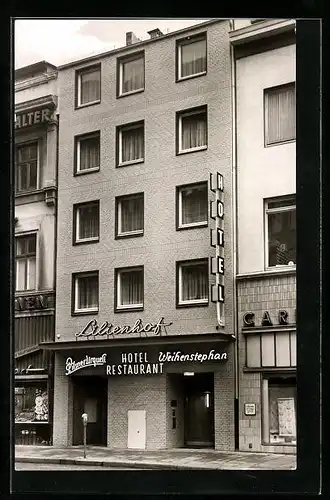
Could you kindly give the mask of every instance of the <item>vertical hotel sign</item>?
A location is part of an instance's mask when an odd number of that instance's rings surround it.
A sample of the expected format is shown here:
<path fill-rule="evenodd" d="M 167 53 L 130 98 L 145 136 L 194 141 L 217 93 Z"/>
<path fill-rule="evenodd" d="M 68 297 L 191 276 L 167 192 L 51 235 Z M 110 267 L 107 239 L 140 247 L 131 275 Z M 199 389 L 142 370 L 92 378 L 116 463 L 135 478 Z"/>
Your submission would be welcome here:
<path fill-rule="evenodd" d="M 215 256 L 211 257 L 211 273 L 215 275 L 215 283 L 211 288 L 211 298 L 212 302 L 216 303 L 218 322 L 220 326 L 225 326 L 224 311 L 224 221 L 223 223 L 224 215 L 224 193 L 223 195 L 224 187 L 223 176 L 218 172 L 214 174 L 210 172 L 210 189 L 214 195 L 215 199 L 210 201 L 210 218 L 215 221 L 214 229 L 210 228 L 210 239 L 211 245 L 215 250 Z"/>

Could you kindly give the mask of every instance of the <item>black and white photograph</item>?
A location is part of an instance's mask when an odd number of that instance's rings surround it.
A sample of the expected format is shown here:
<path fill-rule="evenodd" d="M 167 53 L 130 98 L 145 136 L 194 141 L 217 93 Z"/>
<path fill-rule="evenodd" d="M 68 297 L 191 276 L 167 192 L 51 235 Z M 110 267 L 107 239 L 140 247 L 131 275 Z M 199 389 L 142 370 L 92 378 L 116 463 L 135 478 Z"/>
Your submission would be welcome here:
<path fill-rule="evenodd" d="M 14 233 L 13 413 L 14 471 L 105 471 L 182 470 L 295 471 L 297 467 L 297 347 L 298 341 L 296 279 L 297 249 L 296 212 L 297 173 L 296 161 L 296 20 L 283 18 L 137 19 L 31 19 L 17 18 L 14 23 L 14 106 L 13 131 Z"/>

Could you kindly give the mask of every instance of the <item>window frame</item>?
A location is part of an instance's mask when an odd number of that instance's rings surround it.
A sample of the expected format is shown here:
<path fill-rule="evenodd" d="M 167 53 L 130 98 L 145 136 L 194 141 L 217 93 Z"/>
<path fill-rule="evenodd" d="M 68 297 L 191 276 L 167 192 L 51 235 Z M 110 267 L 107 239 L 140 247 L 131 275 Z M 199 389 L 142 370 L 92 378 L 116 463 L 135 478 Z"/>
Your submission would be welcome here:
<path fill-rule="evenodd" d="M 190 259 L 188 260 L 176 261 L 176 308 L 202 307 L 206 307 L 209 306 L 210 296 L 210 261 L 209 256 L 205 258 Z M 203 263 L 207 264 L 207 283 L 208 295 L 207 299 L 201 299 L 186 301 L 182 301 L 182 274 L 181 270 L 183 266 L 191 266 L 201 264 L 199 263 Z"/>
<path fill-rule="evenodd" d="M 208 149 L 208 107 L 209 106 L 205 105 L 200 106 L 176 112 L 176 156 L 200 151 L 204 151 Z M 182 118 L 189 116 L 197 115 L 199 114 L 205 114 L 206 120 L 206 145 L 192 148 L 188 149 L 182 149 Z"/>
<path fill-rule="evenodd" d="M 292 195 L 287 195 L 269 198 L 264 199 L 264 256 L 265 270 L 268 271 L 276 269 L 282 270 L 285 269 L 296 269 L 296 263 L 293 265 L 285 264 L 287 265 L 281 265 L 269 266 L 269 252 L 268 229 L 268 214 L 285 212 L 292 211 L 296 211 L 296 194 L 290 194 Z M 295 201 L 294 205 L 285 204 L 281 207 L 269 209 L 268 207 L 269 203 L 274 202 L 279 202 L 283 201 L 283 203 L 290 202 L 291 199 Z"/>
<path fill-rule="evenodd" d="M 145 120 L 139 120 L 139 121 L 121 125 L 116 126 L 116 168 L 143 163 L 145 162 Z M 132 160 L 127 161 L 123 162 L 122 159 L 122 132 L 137 129 L 142 127 L 143 131 L 143 158 Z"/>
<path fill-rule="evenodd" d="M 90 315 L 99 314 L 100 301 L 99 270 L 93 270 L 91 271 L 87 271 L 72 273 L 72 279 L 71 302 L 71 316 Z M 98 279 L 98 303 L 97 307 L 93 308 L 86 309 L 77 309 L 78 299 L 78 282 L 79 278 L 87 277 L 91 277 L 96 275 Z"/>
<path fill-rule="evenodd" d="M 40 138 L 36 138 L 30 140 L 18 143 L 15 144 L 15 196 L 27 195 L 35 192 L 40 189 L 40 176 L 41 154 L 41 149 L 40 144 L 41 140 Z M 36 187 L 31 189 L 19 190 L 17 189 L 18 185 L 18 150 L 23 147 L 28 146 L 36 143 L 37 151 L 37 172 Z"/>
<path fill-rule="evenodd" d="M 263 89 L 263 101 L 264 115 L 263 119 L 264 123 L 264 148 L 272 147 L 278 145 L 296 142 L 296 124 L 295 127 L 295 137 L 293 138 L 278 141 L 268 142 L 268 135 L 269 134 L 268 127 L 268 99 L 269 93 L 292 87 L 294 87 L 294 92 L 296 92 L 296 81 L 292 81 L 287 83 L 270 87 L 268 87 Z M 296 105 L 295 107 L 295 114 L 296 112 Z"/>
<path fill-rule="evenodd" d="M 176 186 L 176 231 L 188 229 L 196 229 L 208 226 L 208 209 L 209 205 L 207 200 L 207 205 L 206 210 L 207 216 L 205 221 L 186 224 L 182 224 L 182 192 L 186 189 L 193 189 L 199 186 L 205 185 L 207 195 L 207 199 L 209 198 L 208 193 L 208 183 L 209 182 L 205 181 L 198 182 Z"/>
<path fill-rule="evenodd" d="M 92 201 L 77 203 L 73 205 L 73 229 L 72 233 L 73 239 L 73 246 L 78 245 L 93 243 L 98 243 L 100 240 L 100 200 L 92 200 Z M 80 219 L 79 211 L 80 209 L 89 205 L 93 205 L 97 206 L 98 210 L 98 236 L 89 238 L 80 239 L 78 238 L 79 232 Z"/>
<path fill-rule="evenodd" d="M 144 295 L 145 291 L 144 280 L 144 265 L 136 265 L 138 266 L 121 267 L 115 268 L 114 285 L 115 283 L 114 304 L 114 312 L 117 313 L 126 312 L 124 313 L 131 312 L 144 311 Z M 124 273 L 128 273 L 131 271 L 138 271 L 138 270 L 142 271 L 142 290 L 143 302 L 139 304 L 125 305 L 124 306 L 119 304 L 120 295 L 121 289 L 120 276 Z"/>
<path fill-rule="evenodd" d="M 285 447 L 289 446 L 293 447 L 297 446 L 297 378 L 295 372 L 290 372 L 288 373 L 282 370 L 283 371 L 279 371 L 267 373 L 261 373 L 260 377 L 261 379 L 261 390 L 262 394 L 261 403 L 261 444 L 264 446 L 274 446 L 278 447 L 281 446 Z M 283 381 L 290 379 L 295 379 L 295 386 L 290 385 L 288 384 L 289 387 L 295 387 L 295 394 L 294 401 L 296 421 L 296 437 L 295 442 L 270 442 L 269 419 L 269 380 L 280 379 Z M 264 380 L 267 380 L 267 403 L 265 406 L 265 401 L 263 387 Z M 268 423 L 268 440 L 264 434 L 264 422 L 266 418 Z M 267 418 L 265 412 L 266 407 L 268 409 L 268 413 Z"/>
<path fill-rule="evenodd" d="M 73 175 L 76 176 L 83 175 L 91 173 L 100 171 L 101 159 L 101 134 L 100 130 L 91 132 L 77 135 L 74 138 L 74 170 Z M 91 139 L 94 138 L 99 138 L 99 166 L 86 169 L 80 170 L 80 143 L 85 140 Z"/>
<path fill-rule="evenodd" d="M 34 292 L 39 290 L 39 269 L 38 265 L 39 259 L 39 236 L 37 230 L 32 230 L 34 231 L 29 231 L 15 234 L 15 293 Z M 16 252 L 17 239 L 29 237 L 30 236 L 35 236 L 36 245 L 35 260 L 35 288 L 26 288 L 19 290 L 17 288 L 17 259 L 20 259 L 20 257 L 17 257 Z M 25 269 L 25 275 L 27 273 Z"/>
<path fill-rule="evenodd" d="M 175 79 L 176 83 L 198 77 L 207 75 L 207 61 L 208 57 L 207 42 L 207 32 L 203 32 L 193 35 L 187 36 L 187 37 L 176 40 L 176 72 Z M 188 45 L 201 40 L 205 40 L 205 49 L 206 67 L 205 71 L 186 76 L 182 77 L 181 74 L 182 69 L 181 67 L 182 57 L 182 53 L 181 49 L 183 45 Z"/>
<path fill-rule="evenodd" d="M 75 72 L 75 109 L 78 109 L 94 105 L 101 103 L 101 63 L 97 63 L 92 65 L 77 69 Z M 81 74 L 94 72 L 95 71 L 99 71 L 100 77 L 100 99 L 96 100 L 85 103 L 81 103 Z"/>
<path fill-rule="evenodd" d="M 116 99 L 120 98 L 146 91 L 145 90 L 145 50 L 132 53 L 125 56 L 119 57 L 117 59 L 117 83 L 116 88 L 117 86 Z M 136 89 L 131 91 L 125 92 L 122 91 L 123 83 L 123 64 L 139 59 L 143 57 L 143 67 L 144 85 L 140 89 Z"/>
<path fill-rule="evenodd" d="M 144 213 L 145 206 L 144 199 L 144 192 L 140 192 L 138 193 L 134 193 L 126 195 L 116 196 L 115 201 L 115 239 L 123 239 L 127 238 L 140 237 L 144 235 L 144 225 L 145 220 Z M 136 198 L 138 197 L 142 197 L 143 215 L 143 229 L 135 231 L 129 232 L 120 232 L 120 225 L 121 227 L 120 218 L 121 202 L 128 199 L 132 198 Z"/>

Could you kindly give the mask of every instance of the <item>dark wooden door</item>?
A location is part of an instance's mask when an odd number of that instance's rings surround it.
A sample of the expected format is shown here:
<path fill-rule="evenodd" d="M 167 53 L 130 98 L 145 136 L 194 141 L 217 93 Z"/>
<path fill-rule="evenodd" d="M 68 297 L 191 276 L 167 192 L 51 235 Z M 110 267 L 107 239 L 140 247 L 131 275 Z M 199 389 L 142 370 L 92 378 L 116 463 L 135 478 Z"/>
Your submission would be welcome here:
<path fill-rule="evenodd" d="M 214 403 L 213 379 L 202 374 L 196 374 L 186 383 L 185 392 L 185 445 L 192 447 L 214 447 Z"/>
<path fill-rule="evenodd" d="M 87 445 L 94 445 L 107 446 L 107 379 L 100 377 L 84 377 L 76 376 L 74 382 L 73 409 L 73 445 L 83 445 L 83 425 L 81 417 L 83 413 L 88 413 L 88 420 L 86 437 Z"/>

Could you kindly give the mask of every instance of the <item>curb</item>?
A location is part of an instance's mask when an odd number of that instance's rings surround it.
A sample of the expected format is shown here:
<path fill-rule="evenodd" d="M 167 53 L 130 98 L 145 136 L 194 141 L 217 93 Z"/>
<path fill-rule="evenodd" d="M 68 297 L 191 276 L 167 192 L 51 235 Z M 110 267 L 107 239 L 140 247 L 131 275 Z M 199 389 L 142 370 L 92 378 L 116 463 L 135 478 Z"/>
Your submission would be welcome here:
<path fill-rule="evenodd" d="M 43 458 L 35 457 L 31 458 L 27 457 L 16 457 L 15 462 L 27 463 L 52 464 L 81 465 L 108 467 L 123 468 L 131 468 L 155 470 L 203 470 L 219 470 L 218 468 L 178 465 L 174 465 L 154 463 L 129 462 L 107 461 L 90 460 L 81 458 L 77 459 L 67 459 Z"/>

